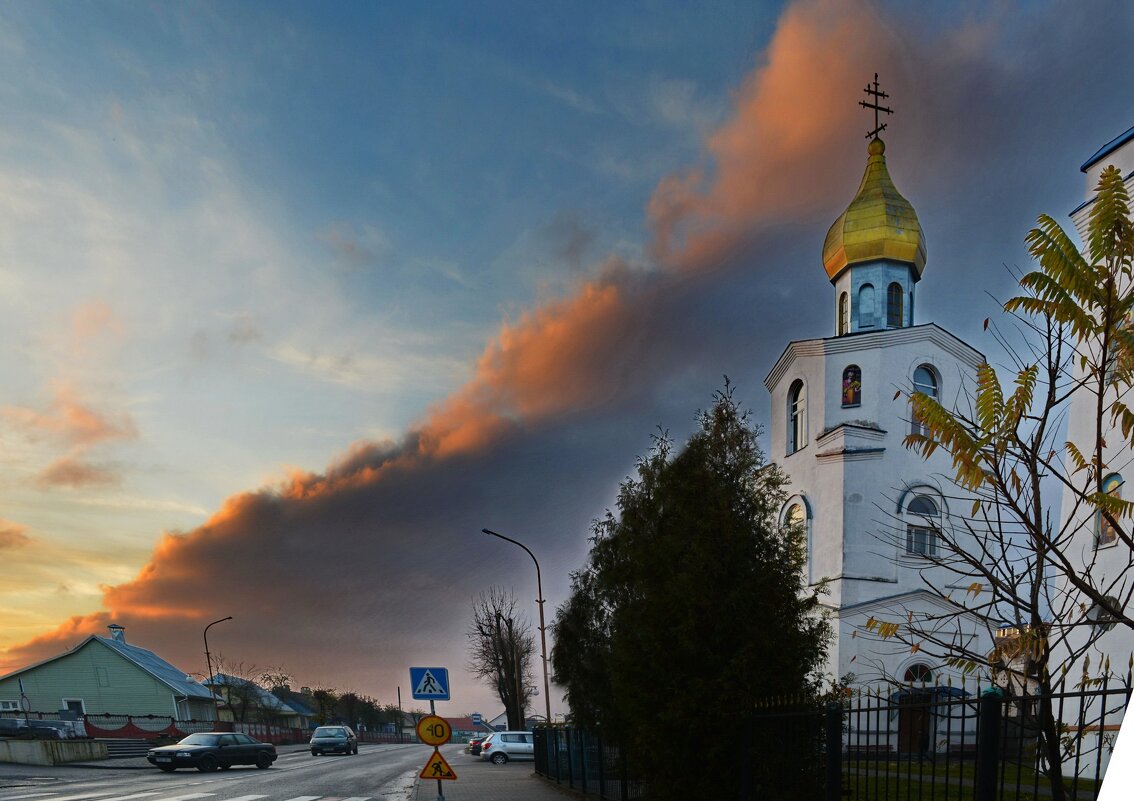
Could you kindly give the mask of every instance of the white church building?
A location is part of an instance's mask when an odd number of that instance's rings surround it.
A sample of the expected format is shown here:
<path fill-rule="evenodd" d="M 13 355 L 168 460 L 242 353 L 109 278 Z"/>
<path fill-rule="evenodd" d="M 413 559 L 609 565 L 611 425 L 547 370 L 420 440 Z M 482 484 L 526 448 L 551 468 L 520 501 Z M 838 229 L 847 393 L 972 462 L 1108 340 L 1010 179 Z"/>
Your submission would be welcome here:
<path fill-rule="evenodd" d="M 927 264 L 926 239 L 913 206 L 898 192 L 887 170 L 884 142 L 875 135 L 869 142 L 865 174 L 854 198 L 830 228 L 823 246 L 822 261 L 832 286 L 832 336 L 790 342 L 764 381 L 771 398 L 769 456 L 788 474 L 791 494 L 783 518 L 805 523 L 809 582 L 828 581 L 825 597 L 835 634 L 828 656 L 827 676 L 837 679 L 853 675 L 852 685 L 906 687 L 915 692 L 945 692 L 963 685 L 961 672 L 945 665 L 939 651 L 877 635 L 880 621 L 940 626 L 939 635 L 985 655 L 993 649 L 994 628 L 951 608 L 932 587 L 963 593 L 970 582 L 940 563 L 946 557 L 940 536 L 972 503 L 951 481 L 951 458 L 939 449 L 929 460 L 903 446 L 903 439 L 916 425 L 906 395 L 915 389 L 938 398 L 948 409 L 966 401 L 984 355 L 937 324 L 915 321 L 917 289 Z M 916 739 L 928 719 L 900 725 L 899 740 Z"/>

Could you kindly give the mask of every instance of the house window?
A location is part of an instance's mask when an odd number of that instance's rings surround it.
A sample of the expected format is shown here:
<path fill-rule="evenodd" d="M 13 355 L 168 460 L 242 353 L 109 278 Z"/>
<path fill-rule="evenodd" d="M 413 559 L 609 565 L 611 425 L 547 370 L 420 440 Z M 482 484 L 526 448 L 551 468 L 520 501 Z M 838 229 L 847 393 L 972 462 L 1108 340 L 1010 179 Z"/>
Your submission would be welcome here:
<path fill-rule="evenodd" d="M 928 683 L 933 681 L 933 674 L 931 669 L 926 665 L 922 663 L 917 663 L 912 665 L 905 671 L 904 680 L 907 683 Z"/>
<path fill-rule="evenodd" d="M 939 391 L 936 375 L 928 366 L 922 365 L 915 369 L 913 376 L 913 388 L 915 392 L 919 392 L 933 399 L 937 399 Z M 911 412 L 911 431 L 915 434 L 923 434 L 927 433 L 926 429 L 915 413 Z"/>
<path fill-rule="evenodd" d="M 849 300 L 847 292 L 840 293 L 838 305 L 838 335 L 844 335 L 848 333 L 849 329 Z"/>
<path fill-rule="evenodd" d="M 1118 538 L 1116 529 L 1105 517 L 1101 511 L 1096 511 L 1095 529 L 1096 533 L 1096 548 L 1114 544 Z M 1121 498 L 1121 491 L 1123 480 L 1119 474 L 1111 474 L 1104 479 L 1102 489 L 1105 494 L 1117 498 Z"/>
<path fill-rule="evenodd" d="M 870 284 L 865 284 L 859 289 L 858 304 L 858 326 L 859 330 L 869 328 L 873 328 L 875 323 L 875 296 L 874 287 Z"/>
<path fill-rule="evenodd" d="M 797 380 L 792 384 L 788 397 L 788 412 L 789 416 L 788 437 L 788 454 L 793 453 L 803 448 L 806 443 L 806 397 L 804 384 L 801 380 Z"/>
<path fill-rule="evenodd" d="M 850 365 L 844 369 L 842 377 L 842 407 L 856 407 L 860 405 L 861 401 L 861 369 L 856 365 Z"/>
<path fill-rule="evenodd" d="M 903 323 L 903 291 L 900 283 L 894 282 L 889 285 L 887 295 L 887 326 L 893 328 L 902 327 Z"/>
<path fill-rule="evenodd" d="M 906 531 L 906 553 L 911 555 L 932 557 L 937 555 L 937 541 L 938 521 L 940 514 L 937 505 L 929 496 L 917 495 L 911 500 L 906 509 L 907 522 Z"/>
<path fill-rule="evenodd" d="M 85 715 L 85 707 L 82 699 L 73 699 L 62 698 L 63 708 L 68 711 L 73 712 L 79 715 Z"/>
<path fill-rule="evenodd" d="M 13 711 L 19 711 L 19 703 L 15 700 L 0 700 L 0 712 Z"/>

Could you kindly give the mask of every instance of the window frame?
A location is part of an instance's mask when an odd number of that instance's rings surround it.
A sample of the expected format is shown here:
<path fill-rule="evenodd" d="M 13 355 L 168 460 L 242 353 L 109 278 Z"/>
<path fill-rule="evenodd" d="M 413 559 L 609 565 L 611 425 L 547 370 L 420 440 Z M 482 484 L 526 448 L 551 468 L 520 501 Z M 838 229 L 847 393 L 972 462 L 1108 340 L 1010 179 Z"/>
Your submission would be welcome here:
<path fill-rule="evenodd" d="M 876 329 L 876 316 L 875 312 L 877 303 L 875 286 L 871 283 L 867 282 L 860 285 L 857 295 L 858 307 L 858 329 L 861 331 L 867 329 Z M 864 306 L 869 306 L 869 311 L 868 315 L 864 315 Z M 869 303 L 864 303 L 864 300 L 869 300 Z"/>
<path fill-rule="evenodd" d="M 803 449 L 807 443 L 807 412 L 806 383 L 801 379 L 797 379 L 790 385 L 787 400 L 788 427 L 787 434 L 787 454 L 793 454 Z"/>
<path fill-rule="evenodd" d="M 900 283 L 895 281 L 890 283 L 887 290 L 887 302 L 886 323 L 888 328 L 899 328 L 904 326 L 904 291 Z"/>
<path fill-rule="evenodd" d="M 850 364 L 845 367 L 842 374 L 841 403 L 841 408 L 853 408 L 861 406 L 862 370 L 857 364 Z M 852 382 L 857 384 L 853 391 L 852 400 L 848 401 L 847 391 L 848 389 L 848 376 L 853 369 L 857 375 L 856 379 Z"/>
<path fill-rule="evenodd" d="M 1096 550 L 1115 546 L 1119 539 L 1116 531 L 1104 517 L 1101 510 L 1095 510 L 1094 545 Z M 1109 473 L 1102 482 L 1102 490 L 1105 494 L 1114 496 L 1121 499 L 1124 480 L 1120 473 Z"/>
<path fill-rule="evenodd" d="M 914 368 L 911 378 L 911 382 L 914 392 L 919 392 L 939 401 L 941 396 L 941 383 L 939 374 L 931 365 L 923 363 Z M 910 413 L 911 433 L 916 434 L 925 434 L 926 430 L 917 417 L 911 405 Z M 929 377 L 932 384 L 919 383 L 918 378 L 919 371 L 924 371 Z M 932 389 L 932 393 L 924 391 L 927 387 Z"/>
<path fill-rule="evenodd" d="M 922 559 L 934 559 L 938 557 L 941 526 L 940 522 L 943 517 L 943 506 L 940 499 L 930 492 L 914 490 L 911 498 L 903 505 L 902 516 L 904 524 L 904 537 L 903 552 L 906 557 Z M 916 505 L 920 506 L 924 503 L 932 507 L 933 512 L 912 508 Z M 936 525 L 931 522 L 930 517 L 938 521 Z"/>
<path fill-rule="evenodd" d="M 841 336 L 849 333 L 849 294 L 844 290 L 839 297 L 837 313 L 837 333 Z"/>

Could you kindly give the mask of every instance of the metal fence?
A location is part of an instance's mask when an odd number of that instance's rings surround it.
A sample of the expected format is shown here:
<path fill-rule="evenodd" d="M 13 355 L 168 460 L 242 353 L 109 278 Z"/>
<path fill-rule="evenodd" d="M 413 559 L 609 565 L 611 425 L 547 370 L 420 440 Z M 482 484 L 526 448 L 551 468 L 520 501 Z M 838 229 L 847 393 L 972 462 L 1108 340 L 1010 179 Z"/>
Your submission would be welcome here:
<path fill-rule="evenodd" d="M 803 797 L 833 801 L 1032 801 L 1055 798 L 1070 801 L 1095 801 L 1132 691 L 1129 676 L 1124 683 L 1100 682 L 1089 688 L 1054 692 L 1046 698 L 1033 693 L 1005 694 L 1001 689 L 912 686 L 854 693 L 826 706 L 769 704 L 752 715 L 739 747 L 734 791 L 720 797 L 751 801 L 758 799 Z M 624 750 L 594 735 L 572 728 L 548 728 L 535 731 L 536 769 L 545 778 L 600 799 L 647 799 L 648 776 L 635 775 Z M 1055 728 L 1044 729 L 1041 707 L 1051 708 Z M 1055 770 L 1049 769 L 1052 744 L 1060 762 Z M 777 756 L 790 752 L 794 758 L 786 761 Z M 797 765 L 789 775 L 788 762 Z"/>

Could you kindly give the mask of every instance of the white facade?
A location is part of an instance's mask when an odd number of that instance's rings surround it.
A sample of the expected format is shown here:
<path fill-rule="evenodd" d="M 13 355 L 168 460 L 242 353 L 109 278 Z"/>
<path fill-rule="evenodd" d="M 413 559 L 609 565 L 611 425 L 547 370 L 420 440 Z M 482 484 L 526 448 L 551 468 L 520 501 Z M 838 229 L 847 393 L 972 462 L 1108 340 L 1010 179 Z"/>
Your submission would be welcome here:
<path fill-rule="evenodd" d="M 1108 594 L 1116 598 L 1125 598 L 1130 592 L 1132 555 L 1125 545 L 1106 536 L 1094 511 L 1076 506 L 1075 493 L 1066 489 L 1062 501 L 1061 524 L 1076 531 L 1075 538 L 1068 552 L 1077 562 L 1080 573 L 1090 575 L 1096 586 L 1109 586 Z M 1056 622 L 1067 627 L 1069 645 L 1082 645 L 1091 633 L 1102 633 L 1091 649 L 1088 671 L 1092 678 L 1100 678 L 1109 662 L 1111 675 L 1125 676 L 1134 657 L 1134 631 L 1123 625 L 1108 627 L 1090 622 L 1090 611 L 1077 608 L 1072 611 L 1072 618 Z M 1086 237 L 1088 218 L 1099 176 L 1103 168 L 1112 164 L 1118 166 L 1130 191 L 1134 193 L 1134 127 L 1098 151 L 1082 168 L 1087 177 L 1085 189 L 1086 200 L 1070 214 L 1082 240 Z M 1128 499 L 1134 496 L 1134 491 L 1126 486 L 1134 476 L 1134 460 L 1120 432 L 1112 428 L 1102 436 L 1109 446 L 1104 449 L 1104 459 L 1109 467 L 1103 481 L 1113 476 L 1119 495 Z M 1073 399 L 1068 415 L 1067 440 L 1081 445 L 1094 442 L 1096 417 L 1093 397 L 1088 393 L 1078 393 Z M 1081 666 L 1076 666 L 1075 673 L 1079 673 Z"/>
<path fill-rule="evenodd" d="M 939 564 L 948 555 L 934 529 L 954 537 L 964 528 L 953 524 L 971 508 L 971 499 L 952 483 L 951 457 L 939 450 L 929 460 L 902 445 L 913 425 L 907 394 L 916 389 L 933 394 L 948 408 L 956 408 L 972 393 L 983 355 L 936 324 L 913 325 L 913 287 L 920 280 L 926 253 L 916 214 L 894 187 L 885 168 L 883 145 L 875 140 L 869 151 L 867 171 L 857 196 L 827 235 L 823 260 L 834 289 L 834 336 L 791 342 L 764 380 L 771 397 L 770 456 L 791 480 L 783 519 L 806 519 L 809 582 L 828 581 L 826 601 L 835 633 L 825 673 L 834 680 L 853 674 L 856 685 L 915 680 L 923 686 L 961 685 L 961 673 L 945 667 L 929 648 L 924 653 L 894 638 L 882 639 L 866 625 L 870 619 L 933 627 L 932 619 L 941 619 L 939 630 L 977 652 L 988 653 L 993 647 L 992 632 L 972 617 L 961 617 L 938 595 L 964 591 L 973 580 Z"/>

